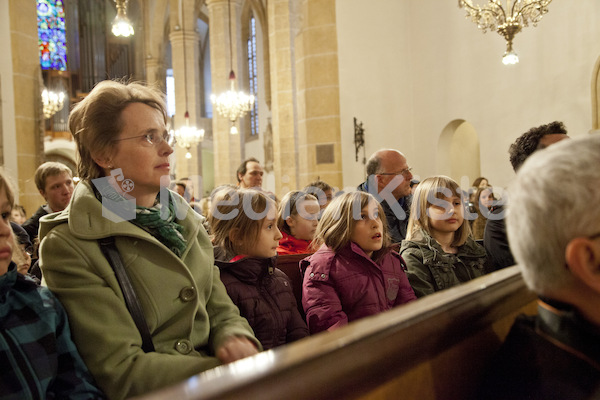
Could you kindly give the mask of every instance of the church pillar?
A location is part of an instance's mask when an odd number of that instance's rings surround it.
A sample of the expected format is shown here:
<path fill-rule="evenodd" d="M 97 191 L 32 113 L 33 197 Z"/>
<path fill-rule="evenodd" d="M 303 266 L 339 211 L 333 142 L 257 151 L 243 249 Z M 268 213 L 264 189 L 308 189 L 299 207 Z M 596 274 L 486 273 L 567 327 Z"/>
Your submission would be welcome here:
<path fill-rule="evenodd" d="M 271 96 L 274 166 L 276 177 L 276 194 L 281 197 L 287 192 L 298 188 L 298 172 L 296 138 L 295 92 L 292 49 L 294 48 L 292 28 L 290 20 L 290 7 L 294 4 L 287 0 L 274 0 L 268 2 L 268 14 L 271 85 Z"/>
<path fill-rule="evenodd" d="M 239 90 L 239 79 L 241 75 L 242 62 L 241 33 L 240 24 L 241 0 L 230 0 L 231 9 L 228 11 L 228 0 L 205 0 L 209 13 L 210 46 L 212 93 L 219 94 L 230 89 L 229 73 L 233 66 L 237 79 L 235 90 Z M 236 171 L 241 159 L 241 153 L 240 134 L 230 134 L 230 120 L 219 115 L 213 106 L 213 116 L 212 120 L 213 132 L 214 166 L 214 182 L 216 186 L 229 183 L 237 183 L 236 176 Z M 232 37 L 230 38 L 229 29 L 229 15 L 231 15 L 231 25 Z M 232 48 L 230 58 L 230 40 Z M 239 127 L 239 120 L 235 123 Z"/>
<path fill-rule="evenodd" d="M 172 127 L 177 130 L 186 125 L 185 112 L 189 111 L 189 125 L 199 128 L 200 116 L 200 96 L 199 37 L 196 31 L 196 18 L 193 0 L 183 0 L 183 12 L 179 14 L 183 18 L 170 33 L 169 38 L 171 43 L 173 75 L 175 84 L 175 103 L 176 111 Z M 198 145 L 192 145 L 190 149 L 191 158 L 186 158 L 187 150 L 176 144 L 175 149 L 176 160 L 175 173 L 177 178 L 202 176 L 202 168 L 201 151 L 197 150 Z M 203 188 L 195 188 L 201 194 Z"/>
<path fill-rule="evenodd" d="M 301 4 L 300 19 L 303 23 L 301 29 L 295 39 L 295 56 L 297 84 L 298 119 L 299 185 L 303 187 L 318 177 L 334 187 L 342 188 L 343 183 L 342 168 L 338 60 L 335 0 L 303 0 Z M 350 160 L 354 154 L 344 156 Z"/>

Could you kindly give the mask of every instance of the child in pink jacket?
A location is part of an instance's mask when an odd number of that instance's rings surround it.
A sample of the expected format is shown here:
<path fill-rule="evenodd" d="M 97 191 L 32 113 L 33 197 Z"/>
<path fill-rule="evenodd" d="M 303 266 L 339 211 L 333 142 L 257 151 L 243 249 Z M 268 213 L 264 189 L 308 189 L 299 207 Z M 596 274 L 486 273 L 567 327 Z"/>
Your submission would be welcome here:
<path fill-rule="evenodd" d="M 304 274 L 302 303 L 311 334 L 326 330 L 332 330 L 358 319 L 379 313 L 416 299 L 414 292 L 409 283 L 405 271 L 405 266 L 400 256 L 390 248 L 384 213 L 378 201 L 370 194 L 363 192 L 352 192 L 336 197 L 325 211 L 319 223 L 313 244 L 320 247 L 316 253 L 301 261 L 301 268 Z"/>

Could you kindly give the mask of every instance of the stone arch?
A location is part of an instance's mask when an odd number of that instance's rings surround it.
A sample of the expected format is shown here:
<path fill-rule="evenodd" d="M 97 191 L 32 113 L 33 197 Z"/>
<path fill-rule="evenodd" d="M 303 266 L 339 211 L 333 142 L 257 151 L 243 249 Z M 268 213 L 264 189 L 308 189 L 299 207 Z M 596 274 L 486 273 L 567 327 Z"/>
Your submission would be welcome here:
<path fill-rule="evenodd" d="M 452 121 L 446 125 L 441 134 L 438 142 L 437 155 L 437 172 L 450 177 L 459 183 L 463 188 L 467 188 L 475 178 L 481 175 L 480 166 L 480 147 L 478 135 L 474 127 L 468 122 L 461 119 L 457 119 Z"/>

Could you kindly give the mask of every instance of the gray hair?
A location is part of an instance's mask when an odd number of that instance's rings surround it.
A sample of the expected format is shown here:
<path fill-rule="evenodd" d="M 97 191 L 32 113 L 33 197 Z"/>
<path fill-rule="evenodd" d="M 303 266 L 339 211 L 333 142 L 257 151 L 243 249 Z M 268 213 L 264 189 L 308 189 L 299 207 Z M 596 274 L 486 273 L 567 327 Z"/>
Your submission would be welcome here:
<path fill-rule="evenodd" d="M 600 208 L 596 207 L 600 193 L 600 134 L 595 136 L 563 141 L 534 154 L 523 164 L 509 190 L 510 209 L 507 218 L 507 231 L 511 249 L 522 271 L 525 282 L 533 290 L 542 295 L 569 284 L 573 278 L 566 267 L 565 251 L 569 242 L 575 238 L 595 234 L 600 227 Z"/>

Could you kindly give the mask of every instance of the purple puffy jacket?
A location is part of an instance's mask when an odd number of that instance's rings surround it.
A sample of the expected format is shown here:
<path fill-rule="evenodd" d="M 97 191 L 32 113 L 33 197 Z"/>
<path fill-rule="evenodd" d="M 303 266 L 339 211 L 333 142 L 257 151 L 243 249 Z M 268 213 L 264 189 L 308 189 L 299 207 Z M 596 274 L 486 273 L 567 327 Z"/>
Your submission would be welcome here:
<path fill-rule="evenodd" d="M 376 263 L 364 253 L 359 246 L 352 242 L 336 253 L 324 245 L 314 254 L 301 261 L 301 269 L 304 275 L 302 294 L 302 302 L 308 325 L 311 334 L 326 330 L 331 330 L 355 320 L 382 312 L 417 299 L 406 275 L 404 263 L 398 253 L 391 251 L 385 255 Z"/>

